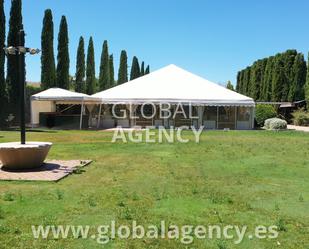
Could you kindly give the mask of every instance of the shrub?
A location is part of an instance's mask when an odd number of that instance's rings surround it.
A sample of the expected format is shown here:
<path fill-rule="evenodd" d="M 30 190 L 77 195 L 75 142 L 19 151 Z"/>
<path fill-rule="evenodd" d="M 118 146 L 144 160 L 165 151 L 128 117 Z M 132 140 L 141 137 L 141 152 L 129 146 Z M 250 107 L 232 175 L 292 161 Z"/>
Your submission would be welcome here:
<path fill-rule="evenodd" d="M 256 121 L 257 123 L 260 127 L 264 125 L 265 120 L 276 117 L 277 115 L 277 113 L 275 107 L 271 105 L 262 104 L 258 104 L 256 107 Z"/>
<path fill-rule="evenodd" d="M 305 108 L 302 108 L 297 110 L 292 113 L 293 118 L 292 120 L 294 125 L 303 126 L 301 125 L 305 126 L 303 125 L 309 125 L 309 112 L 307 112 L 303 109 Z"/>
<path fill-rule="evenodd" d="M 284 120 L 277 118 L 270 118 L 272 119 L 267 119 L 264 124 L 264 128 L 271 130 L 282 130 L 287 128 L 287 122 Z"/>

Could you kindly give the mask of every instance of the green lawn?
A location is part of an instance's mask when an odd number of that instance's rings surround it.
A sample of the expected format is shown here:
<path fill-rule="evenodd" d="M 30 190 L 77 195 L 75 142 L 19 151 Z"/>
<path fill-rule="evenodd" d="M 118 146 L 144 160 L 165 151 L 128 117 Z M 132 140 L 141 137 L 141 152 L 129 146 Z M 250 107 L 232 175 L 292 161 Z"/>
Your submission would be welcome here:
<path fill-rule="evenodd" d="M 242 131 L 212 131 L 203 133 L 199 144 L 192 142 L 185 144 L 111 143 L 112 133 L 95 131 L 49 131 L 28 133 L 27 138 L 34 141 L 50 141 L 54 143 L 49 155 L 49 159 L 93 159 L 93 163 L 85 168 L 83 174 L 74 174 L 56 183 L 20 182 L 0 182 L 0 248 L 75 248 L 220 248 L 255 248 L 309 248 L 309 133 L 294 132 Z M 229 240 L 195 240 L 190 246 L 184 246 L 180 241 L 163 239 L 123 240 L 116 239 L 104 246 L 98 244 L 92 239 L 62 239 L 34 240 L 32 236 L 31 225 L 89 225 L 93 226 L 109 224 L 112 219 L 121 224 L 130 224 L 134 220 L 143 225 L 159 224 L 162 219 L 171 224 L 190 224 L 194 225 L 221 224 L 246 225 L 251 229 L 258 225 L 279 225 L 280 230 L 278 239 L 251 240 L 246 237 L 242 243 L 238 245 Z M 19 139 L 19 134 L 15 132 L 0 132 L 0 143 Z M 191 132 L 186 132 L 186 136 L 193 138 Z"/>

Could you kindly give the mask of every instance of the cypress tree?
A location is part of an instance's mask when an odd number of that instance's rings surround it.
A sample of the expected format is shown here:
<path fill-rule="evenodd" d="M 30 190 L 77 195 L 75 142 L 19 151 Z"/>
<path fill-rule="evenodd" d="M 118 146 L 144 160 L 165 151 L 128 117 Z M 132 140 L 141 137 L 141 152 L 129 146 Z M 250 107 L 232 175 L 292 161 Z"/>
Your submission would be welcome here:
<path fill-rule="evenodd" d="M 8 107 L 10 108 L 9 112 L 12 112 L 16 116 L 18 121 L 19 113 L 17 106 L 20 98 L 18 79 L 18 57 L 14 55 L 8 55 L 7 60 L 7 85 L 9 105 Z M 7 41 L 7 46 L 12 46 L 16 47 L 18 44 L 18 32 L 23 29 L 22 18 L 22 7 L 21 0 L 12 0 L 10 12 L 9 29 Z"/>
<path fill-rule="evenodd" d="M 122 50 L 121 52 L 120 59 L 120 63 L 118 71 L 118 81 L 117 83 L 118 85 L 124 83 L 128 81 L 128 77 L 127 70 L 128 67 L 127 62 L 127 54 L 125 50 Z"/>
<path fill-rule="evenodd" d="M 284 66 L 281 55 L 276 55 L 274 60 L 274 64 L 272 85 L 272 101 L 278 102 L 283 101 L 284 101 L 282 93 L 283 91 L 283 87 L 286 81 L 287 81 L 285 73 Z"/>
<path fill-rule="evenodd" d="M 54 31 L 52 11 L 48 8 L 45 12 L 43 22 L 43 26 L 41 36 L 41 85 L 42 89 L 48 89 L 48 88 L 56 86 L 56 74 L 54 54 L 54 45 L 53 47 Z"/>
<path fill-rule="evenodd" d="M 296 55 L 291 71 L 293 76 L 293 78 L 290 87 L 288 97 L 288 101 L 292 101 L 303 100 L 305 96 L 305 89 L 304 89 L 306 78 L 306 61 L 305 63 L 303 54 L 300 53 Z"/>
<path fill-rule="evenodd" d="M 4 125 L 5 118 L 6 114 L 6 108 L 2 108 L 7 105 L 7 101 L 6 86 L 4 69 L 5 61 L 5 53 L 3 49 L 1 48 L 5 47 L 5 21 L 4 4 L 4 0 L 0 0 L 0 107 L 1 105 L 0 112 L 0 127 Z"/>
<path fill-rule="evenodd" d="M 94 50 L 93 40 L 90 36 L 89 43 L 87 53 L 87 57 L 86 76 L 86 92 L 87 94 L 91 94 L 95 93 L 96 89 L 95 69 Z"/>
<path fill-rule="evenodd" d="M 228 89 L 234 91 L 234 87 L 232 83 L 230 82 L 232 81 L 228 81 L 226 87 Z"/>
<path fill-rule="evenodd" d="M 146 75 L 145 74 L 144 61 L 142 61 L 141 65 L 140 76 Z"/>
<path fill-rule="evenodd" d="M 287 50 L 287 51 L 281 54 L 280 55 L 282 59 L 283 63 L 285 77 L 286 79 L 282 86 L 282 96 L 281 98 L 283 101 L 287 101 L 289 97 L 290 88 L 293 87 L 293 82 L 295 77 L 292 69 L 293 67 L 295 58 L 297 54 L 297 51 L 295 50 Z"/>
<path fill-rule="evenodd" d="M 68 28 L 66 18 L 65 16 L 62 16 L 60 24 L 59 32 L 58 37 L 58 45 L 57 66 L 57 86 L 64 89 L 69 89 L 69 62 L 70 64 L 69 56 L 69 52 L 68 45 L 69 41 L 68 36 Z"/>
<path fill-rule="evenodd" d="M 136 56 L 134 56 L 132 62 L 130 77 L 130 80 L 133 80 L 139 77 L 140 75 L 140 68 L 138 60 Z"/>
<path fill-rule="evenodd" d="M 115 82 L 114 75 L 114 64 L 113 59 L 113 55 L 112 53 L 109 57 L 109 64 L 110 80 L 110 87 L 114 86 Z"/>
<path fill-rule="evenodd" d="M 108 45 L 106 39 L 103 44 L 103 46 L 101 56 L 100 70 L 99 79 L 99 86 L 100 90 L 104 90 L 110 88 L 110 79 L 109 62 L 109 58 Z"/>
<path fill-rule="evenodd" d="M 145 75 L 150 73 L 150 66 L 148 65 L 145 70 Z"/>
<path fill-rule="evenodd" d="M 260 99 L 259 98 L 259 92 L 261 84 L 262 76 L 262 64 L 261 60 L 257 60 L 253 65 L 251 69 L 251 73 L 249 89 L 249 96 L 256 100 Z"/>
<path fill-rule="evenodd" d="M 84 82 L 85 76 L 85 59 L 84 42 L 84 38 L 81 36 L 79 39 L 79 43 L 77 52 L 76 63 L 76 72 L 75 79 L 76 77 L 75 84 L 75 91 L 84 93 L 86 92 L 85 85 L 85 80 Z"/>
<path fill-rule="evenodd" d="M 266 64 L 264 75 L 262 83 L 261 95 L 260 100 L 265 101 L 270 101 L 271 99 L 272 80 L 272 76 L 273 64 L 274 57 L 269 57 Z"/>
<path fill-rule="evenodd" d="M 307 105 L 309 105 L 309 53 L 308 53 L 307 68 L 306 80 L 305 91 L 305 98 L 307 101 Z"/>
<path fill-rule="evenodd" d="M 244 94 L 243 90 L 244 86 L 244 70 L 242 70 L 240 71 L 239 82 L 239 88 L 238 92 L 242 94 Z"/>
<path fill-rule="evenodd" d="M 244 70 L 243 81 L 243 91 L 242 89 L 243 94 L 248 95 L 249 95 L 249 91 L 250 79 L 251 72 L 249 71 L 251 71 L 250 67 L 248 67 Z"/>
<path fill-rule="evenodd" d="M 238 92 L 239 94 L 240 90 L 241 86 L 240 87 L 241 82 L 240 78 L 241 80 L 241 72 L 240 70 L 237 74 L 236 87 L 236 92 Z"/>

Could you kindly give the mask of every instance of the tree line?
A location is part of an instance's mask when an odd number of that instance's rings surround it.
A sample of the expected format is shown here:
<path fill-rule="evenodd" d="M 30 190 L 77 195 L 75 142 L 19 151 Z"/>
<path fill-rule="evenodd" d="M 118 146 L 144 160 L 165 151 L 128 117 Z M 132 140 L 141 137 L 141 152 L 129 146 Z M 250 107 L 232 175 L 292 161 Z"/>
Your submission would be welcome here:
<path fill-rule="evenodd" d="M 65 89 L 74 89 L 75 91 L 89 94 L 108 89 L 116 85 L 124 83 L 128 81 L 128 61 L 127 52 L 124 50 L 121 51 L 119 68 L 118 73 L 118 79 L 115 81 L 113 54 L 109 54 L 108 43 L 106 39 L 103 43 L 99 70 L 99 77 L 96 79 L 95 64 L 95 59 L 94 42 L 92 37 L 89 38 L 87 50 L 87 56 L 85 52 L 85 41 L 82 35 L 79 39 L 76 58 L 76 70 L 75 77 L 70 77 L 69 72 L 70 59 L 69 58 L 69 52 L 68 25 L 65 16 L 62 16 L 58 35 L 58 43 L 57 66 L 55 66 L 53 40 L 54 28 L 52 11 L 48 8 L 44 14 L 41 38 L 41 85 L 42 89 L 47 89 L 51 87 L 59 87 Z M 137 56 L 134 56 L 132 60 L 130 80 L 132 80 L 150 72 L 149 64 L 144 70 L 145 63 L 143 61 L 140 66 Z"/>
<path fill-rule="evenodd" d="M 85 45 L 84 38 L 80 37 L 77 53 L 76 70 L 74 77 L 70 76 L 69 72 L 70 64 L 68 26 L 65 15 L 61 18 L 58 36 L 57 56 L 55 61 L 54 50 L 54 27 L 52 11 L 48 8 L 44 14 L 41 38 L 41 89 L 47 89 L 51 87 L 58 87 L 66 89 L 73 89 L 76 91 L 91 94 L 128 81 L 128 77 L 132 80 L 150 72 L 149 65 L 144 70 L 144 61 L 140 65 L 137 57 L 133 57 L 130 76 L 128 76 L 128 58 L 125 50 L 121 51 L 119 71 L 117 80 L 115 80 L 114 69 L 113 54 L 109 54 L 107 41 L 104 41 L 101 56 L 99 77 L 96 79 L 93 40 L 91 36 L 88 43 L 87 58 L 85 54 Z M 22 4 L 22 0 L 12 0 L 9 19 L 9 28 L 7 38 L 6 35 L 6 18 L 4 10 L 4 0 L 0 0 L 0 100 L 0 127 L 5 124 L 8 114 L 11 113 L 16 117 L 15 120 L 18 121 L 19 112 L 18 109 L 19 96 L 18 73 L 18 63 L 17 56 L 12 55 L 8 55 L 6 60 L 5 51 L 1 48 L 12 46 L 16 47 L 18 44 L 18 34 L 19 30 L 23 29 Z M 6 62 L 6 74 L 5 71 L 5 60 Z"/>
<path fill-rule="evenodd" d="M 290 102 L 295 101 L 304 100 L 306 96 L 309 101 L 309 77 L 308 68 L 303 54 L 293 49 L 262 59 L 256 61 L 250 66 L 238 72 L 237 77 L 236 91 L 240 93 L 251 97 L 257 101 L 271 101 L 275 102 L 290 101 Z"/>

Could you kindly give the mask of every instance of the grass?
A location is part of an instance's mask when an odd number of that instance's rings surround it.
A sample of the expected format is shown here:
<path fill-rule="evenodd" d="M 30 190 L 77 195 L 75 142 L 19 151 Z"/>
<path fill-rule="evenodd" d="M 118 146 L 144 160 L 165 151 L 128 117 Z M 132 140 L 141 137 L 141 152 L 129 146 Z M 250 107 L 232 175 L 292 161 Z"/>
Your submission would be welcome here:
<path fill-rule="evenodd" d="M 57 183 L 17 182 L 0 182 L 0 248 L 103 248 L 92 239 L 33 239 L 30 225 L 88 225 L 95 226 L 109 223 L 114 219 L 120 224 L 129 224 L 134 220 L 143 225 L 159 224 L 162 219 L 167 223 L 180 225 L 185 224 L 199 225 L 216 224 L 224 225 L 228 224 L 247 225 L 251 230 L 258 225 L 277 225 L 280 231 L 277 239 L 251 240 L 246 237 L 242 243 L 238 245 L 229 240 L 195 240 L 190 246 L 184 246 L 178 241 L 165 239 L 123 240 L 116 239 L 103 247 L 106 248 L 253 248 L 257 249 L 268 248 L 309 248 L 309 133 L 294 132 L 242 131 L 212 131 L 203 133 L 199 144 L 192 142 L 186 144 L 178 143 L 149 144 L 143 143 L 111 143 L 112 133 L 92 131 L 52 131 L 48 132 L 29 132 L 27 138 L 33 141 L 50 141 L 54 143 L 49 155 L 49 159 L 91 159 L 95 161 L 81 171 Z M 0 143 L 19 139 L 19 134 L 15 132 L 0 132 Z M 190 132 L 185 132 L 187 137 L 194 138 Z"/>

